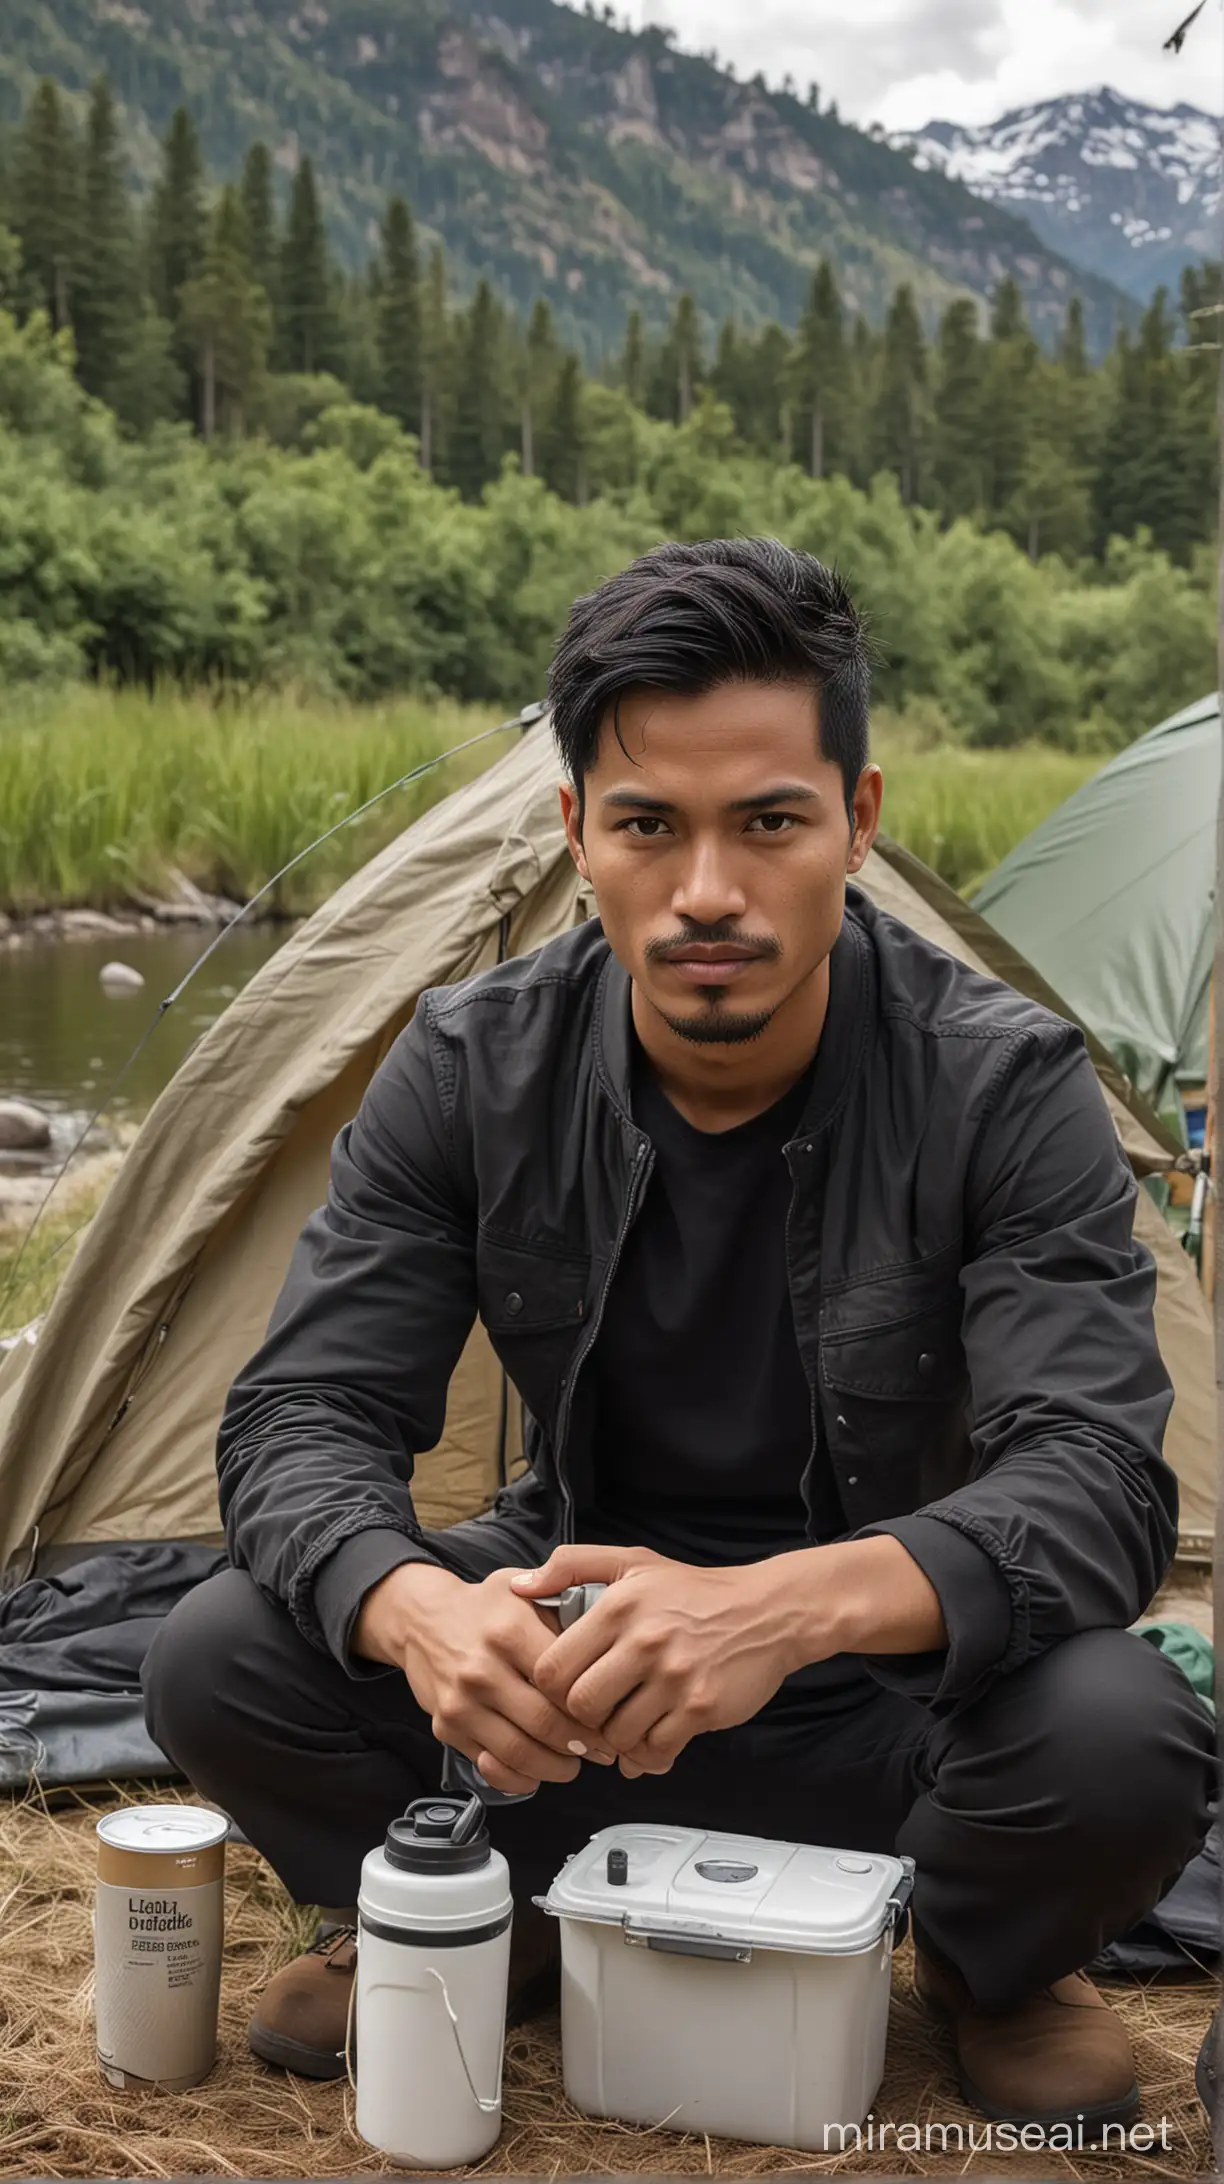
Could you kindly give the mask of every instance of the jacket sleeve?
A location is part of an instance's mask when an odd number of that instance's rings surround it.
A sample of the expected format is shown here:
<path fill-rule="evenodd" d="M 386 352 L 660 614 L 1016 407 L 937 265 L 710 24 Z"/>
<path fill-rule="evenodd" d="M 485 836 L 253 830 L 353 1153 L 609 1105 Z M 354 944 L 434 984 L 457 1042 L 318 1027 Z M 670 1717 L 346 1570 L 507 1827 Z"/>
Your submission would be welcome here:
<path fill-rule="evenodd" d="M 1153 1313 L 1156 1282 L 1154 1259 L 1132 1232 L 1137 1189 L 1079 1030 L 1056 1023 L 1018 1044 L 1001 1069 L 975 1139 L 966 1178 L 962 1337 L 971 1381 L 972 1461 L 967 1483 L 910 1515 L 864 1527 L 862 1533 L 891 1532 L 905 1543 L 939 1590 L 951 1644 L 936 1656 L 870 1657 L 872 1673 L 945 1709 L 979 1698 L 995 1679 L 1067 1637 L 1091 1627 L 1127 1627 L 1143 1613 L 1168 1571 L 1177 1543 L 1178 1482 L 1161 1449 L 1173 1391 L 1157 1345 Z"/>
<path fill-rule="evenodd" d="M 363 1592 L 398 1561 L 441 1559 L 423 1538 L 410 1491 L 415 1457 L 442 1435 L 449 1381 L 476 1314 L 475 1211 L 455 1179 L 447 1120 L 434 1069 L 427 994 L 376 1073 L 353 1120 L 334 1141 L 326 1204 L 310 1216 L 298 1241 L 263 1344 L 232 1385 L 221 1422 L 218 1446 L 219 1495 L 230 1558 L 270 1597 L 286 1606 L 308 1641 L 337 1655 L 351 1674 L 364 1672 L 347 1654 L 348 1634 Z"/>

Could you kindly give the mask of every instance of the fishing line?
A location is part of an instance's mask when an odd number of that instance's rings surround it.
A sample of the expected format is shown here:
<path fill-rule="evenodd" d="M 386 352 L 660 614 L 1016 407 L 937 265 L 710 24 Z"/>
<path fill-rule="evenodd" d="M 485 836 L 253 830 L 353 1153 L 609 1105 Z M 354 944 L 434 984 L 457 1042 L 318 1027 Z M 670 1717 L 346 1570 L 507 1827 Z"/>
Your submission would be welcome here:
<path fill-rule="evenodd" d="M 167 1013 L 177 1003 L 199 971 L 207 964 L 229 936 L 272 890 L 321 846 L 369 812 L 387 797 L 425 775 L 449 759 L 513 728 L 526 729 L 545 709 L 533 703 L 517 715 L 445 749 L 379 790 L 296 854 L 254 894 L 218 932 L 171 991 L 158 1003 L 155 1015 L 108 1086 L 53 1175 L 50 1187 L 21 1241 L 0 1300 L 0 1322 L 13 1292 L 29 1245 L 71 1163 L 109 1107 Z M 46 1255 L 35 1271 L 41 1272 L 72 1237 L 67 1238 Z"/>

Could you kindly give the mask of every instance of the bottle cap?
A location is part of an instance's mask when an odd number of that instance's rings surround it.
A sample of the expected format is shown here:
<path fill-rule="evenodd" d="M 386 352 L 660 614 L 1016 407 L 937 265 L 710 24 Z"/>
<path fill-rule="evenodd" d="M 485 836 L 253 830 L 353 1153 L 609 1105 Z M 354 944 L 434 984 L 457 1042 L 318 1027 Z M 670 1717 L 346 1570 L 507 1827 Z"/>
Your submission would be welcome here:
<path fill-rule="evenodd" d="M 391 1823 L 384 1842 L 387 1863 L 400 1870 L 439 1873 L 473 1870 L 488 1863 L 491 1855 L 490 1838 L 479 1800 L 437 1796 L 413 1800 L 404 1815 Z"/>

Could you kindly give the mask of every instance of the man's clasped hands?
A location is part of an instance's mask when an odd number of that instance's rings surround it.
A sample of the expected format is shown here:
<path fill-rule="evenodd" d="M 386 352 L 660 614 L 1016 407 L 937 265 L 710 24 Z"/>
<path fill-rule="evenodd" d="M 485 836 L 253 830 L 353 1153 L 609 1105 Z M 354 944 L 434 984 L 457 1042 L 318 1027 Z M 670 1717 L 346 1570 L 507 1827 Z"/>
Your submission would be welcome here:
<path fill-rule="evenodd" d="M 367 1594 L 353 1633 L 356 1652 L 402 1668 L 438 1739 L 469 1757 L 493 1787 L 520 1795 L 546 1782 L 572 1781 L 584 1760 L 619 1768 L 626 1777 L 666 1772 L 694 1735 L 749 1720 L 797 1665 L 796 1623 L 781 1558 L 744 1567 L 697 1569 L 643 1549 L 566 1545 L 535 1571 L 498 1570 L 475 1585 L 431 1563 L 401 1564 Z M 586 1581 L 609 1587 L 580 1620 L 562 1633 L 555 1612 L 532 1605 L 534 1599 Z"/>

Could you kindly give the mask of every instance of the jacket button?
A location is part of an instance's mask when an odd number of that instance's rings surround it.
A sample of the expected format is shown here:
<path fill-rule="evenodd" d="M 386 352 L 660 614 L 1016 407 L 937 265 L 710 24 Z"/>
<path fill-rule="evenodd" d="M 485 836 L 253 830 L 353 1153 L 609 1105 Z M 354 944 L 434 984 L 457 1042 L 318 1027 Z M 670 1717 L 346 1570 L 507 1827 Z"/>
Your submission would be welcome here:
<path fill-rule="evenodd" d="M 933 1374 L 936 1368 L 937 1361 L 935 1353 L 929 1351 L 925 1351 L 918 1356 L 917 1367 L 919 1374 L 925 1379 L 929 1379 Z"/>
<path fill-rule="evenodd" d="M 512 1315 L 517 1315 L 523 1309 L 523 1299 L 520 1293 L 511 1290 L 505 1297 L 505 1310 Z"/>

